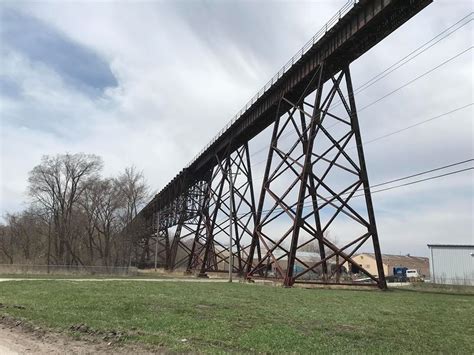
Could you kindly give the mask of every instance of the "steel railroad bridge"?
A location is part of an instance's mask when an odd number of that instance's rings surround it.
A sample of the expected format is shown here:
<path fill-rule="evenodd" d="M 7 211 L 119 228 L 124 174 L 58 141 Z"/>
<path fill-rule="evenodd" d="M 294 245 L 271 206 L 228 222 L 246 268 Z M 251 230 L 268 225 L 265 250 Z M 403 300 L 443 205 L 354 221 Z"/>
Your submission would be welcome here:
<path fill-rule="evenodd" d="M 433 0 L 361 0 L 348 2 L 267 84 L 199 154 L 142 209 L 125 231 L 141 243 L 141 258 L 155 261 L 169 269 L 182 269 L 203 276 L 210 272 L 232 270 L 248 279 L 271 278 L 283 281 L 286 287 L 296 282 L 334 284 L 357 284 L 356 278 L 364 277 L 371 282 L 361 283 L 386 288 L 378 237 L 349 66 L 354 61 L 430 4 Z M 254 185 L 248 142 L 272 124 L 274 129 L 269 144 L 263 179 L 260 186 Z M 371 250 L 376 255 L 378 275 L 374 275 L 353 260 L 354 253 Z M 335 243 L 330 236 L 335 230 L 342 243 Z M 175 228 L 173 237 L 168 231 Z"/>

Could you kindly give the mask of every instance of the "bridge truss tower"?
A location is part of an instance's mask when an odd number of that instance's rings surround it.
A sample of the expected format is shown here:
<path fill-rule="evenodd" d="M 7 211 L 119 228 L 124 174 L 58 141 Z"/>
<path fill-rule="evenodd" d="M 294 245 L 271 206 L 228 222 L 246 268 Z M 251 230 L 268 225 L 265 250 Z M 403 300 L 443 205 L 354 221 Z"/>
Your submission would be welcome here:
<path fill-rule="evenodd" d="M 338 12 L 275 76 L 193 160 L 147 204 L 124 231 L 135 240 L 134 258 L 143 264 L 150 259 L 155 245 L 156 260 L 170 269 L 182 269 L 202 276 L 231 269 L 248 280 L 264 279 L 281 280 L 287 288 L 297 283 L 356 285 L 373 285 L 385 290 L 386 284 L 350 69 L 350 64 L 430 4 L 433 0 L 349 0 Z M 268 127 L 272 130 L 262 182 L 253 177 L 249 142 Z M 377 265 L 374 270 L 355 257 L 359 253 L 372 253 Z"/>
<path fill-rule="evenodd" d="M 378 236 L 369 184 L 349 67 L 345 67 L 338 75 L 332 77 L 324 84 L 322 80 L 325 66 L 321 64 L 315 71 L 310 83 L 297 100 L 292 101 L 283 96 L 280 100 L 290 106 L 290 110 L 278 110 L 272 136 L 257 210 L 256 223 L 249 256 L 252 260 L 255 248 L 262 247 L 262 256 L 255 266 L 248 264 L 247 279 L 267 277 L 270 269 L 274 278 L 283 278 L 285 286 L 292 286 L 295 282 L 347 284 L 341 276 L 344 267 L 344 274 L 356 269 L 381 288 L 386 286 Z M 378 278 L 352 259 L 355 253 L 370 243 L 377 263 Z M 330 230 L 339 223 L 345 223 L 344 245 L 336 245 L 330 237 Z M 319 253 L 319 260 L 306 260 L 299 255 L 311 245 L 317 246 L 309 249 Z M 316 89 L 311 94 L 308 89 L 316 82 Z M 292 138 L 291 142 L 285 141 L 288 136 Z"/>

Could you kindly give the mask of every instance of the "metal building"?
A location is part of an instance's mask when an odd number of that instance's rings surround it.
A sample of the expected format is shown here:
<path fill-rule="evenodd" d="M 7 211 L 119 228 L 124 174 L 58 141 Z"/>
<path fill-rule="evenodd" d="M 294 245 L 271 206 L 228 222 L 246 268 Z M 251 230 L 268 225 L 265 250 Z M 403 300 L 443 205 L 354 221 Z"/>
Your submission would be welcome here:
<path fill-rule="evenodd" d="M 474 245 L 454 245 L 428 244 L 430 251 L 431 278 L 433 283 L 447 284 L 474 285 Z"/>

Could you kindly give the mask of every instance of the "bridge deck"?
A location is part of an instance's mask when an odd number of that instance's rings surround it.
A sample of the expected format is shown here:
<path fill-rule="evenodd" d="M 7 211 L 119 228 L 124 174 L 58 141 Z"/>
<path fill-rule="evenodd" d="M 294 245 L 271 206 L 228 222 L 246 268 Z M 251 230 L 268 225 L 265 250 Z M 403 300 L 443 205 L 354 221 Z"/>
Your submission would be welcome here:
<path fill-rule="evenodd" d="M 310 81 L 313 71 L 319 64 L 324 62 L 325 81 L 366 52 L 427 6 L 433 0 L 361 0 L 359 1 L 349 1 L 333 19 L 280 71 L 238 115 L 223 131 L 211 141 L 201 153 L 168 184 L 162 189 L 140 213 L 146 217 L 165 207 L 194 183 L 202 178 L 216 163 L 216 156 L 220 158 L 237 148 L 257 135 L 275 121 L 277 106 L 282 96 L 290 100 L 296 100 Z"/>

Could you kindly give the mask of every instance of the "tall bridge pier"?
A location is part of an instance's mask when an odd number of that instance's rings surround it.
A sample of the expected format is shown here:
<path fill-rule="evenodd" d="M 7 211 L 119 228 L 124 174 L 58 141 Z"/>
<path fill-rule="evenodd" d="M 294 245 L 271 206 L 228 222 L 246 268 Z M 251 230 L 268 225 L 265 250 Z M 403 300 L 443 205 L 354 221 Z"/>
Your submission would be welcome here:
<path fill-rule="evenodd" d="M 386 288 L 379 241 L 350 70 L 351 63 L 427 6 L 432 0 L 351 0 L 321 29 L 233 119 L 137 216 L 127 229 L 129 233 L 139 234 L 144 243 L 144 255 L 150 254 L 150 245 L 156 246 L 155 255 L 167 269 L 180 269 L 204 277 L 210 272 L 226 272 L 230 269 L 249 280 L 264 278 L 279 280 L 287 287 L 300 283 L 355 285 L 370 285 Z M 271 125 L 272 130 L 262 182 L 253 177 L 249 141 Z M 377 264 L 376 276 L 354 261 L 354 255 L 361 251 L 374 253 Z M 334 241 L 334 232 L 340 240 Z"/>

